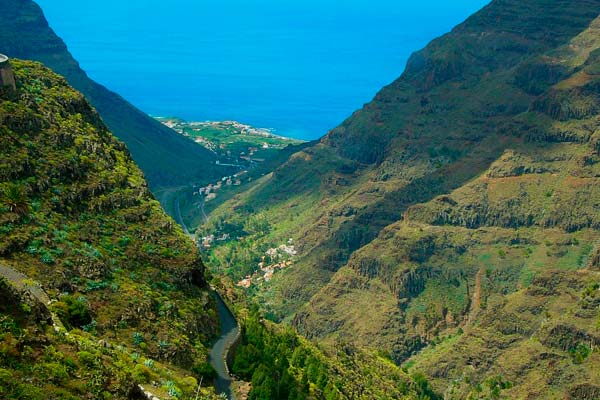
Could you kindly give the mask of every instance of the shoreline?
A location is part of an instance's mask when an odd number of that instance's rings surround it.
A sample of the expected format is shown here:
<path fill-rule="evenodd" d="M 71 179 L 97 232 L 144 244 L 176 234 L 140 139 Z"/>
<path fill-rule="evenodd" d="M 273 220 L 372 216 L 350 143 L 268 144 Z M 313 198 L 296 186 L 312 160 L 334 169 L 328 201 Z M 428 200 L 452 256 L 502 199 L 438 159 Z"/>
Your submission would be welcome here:
<path fill-rule="evenodd" d="M 276 128 L 261 128 L 248 124 L 234 120 L 227 120 L 217 121 L 213 120 L 197 121 L 190 121 L 177 117 L 169 117 L 150 115 L 149 116 L 164 125 L 172 129 L 174 129 L 178 124 L 182 125 L 183 124 L 193 127 L 230 127 L 239 130 L 248 135 L 269 138 L 302 143 L 307 143 L 309 140 L 297 138 L 290 136 L 286 136 L 276 133 L 277 132 Z"/>

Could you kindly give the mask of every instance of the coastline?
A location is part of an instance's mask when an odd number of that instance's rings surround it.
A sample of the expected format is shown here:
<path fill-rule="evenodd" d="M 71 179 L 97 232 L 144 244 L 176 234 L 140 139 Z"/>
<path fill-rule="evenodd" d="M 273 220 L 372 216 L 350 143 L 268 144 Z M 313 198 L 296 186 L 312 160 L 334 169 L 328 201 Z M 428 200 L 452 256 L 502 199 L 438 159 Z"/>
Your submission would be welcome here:
<path fill-rule="evenodd" d="M 287 141 L 301 143 L 306 143 L 307 140 L 276 133 L 278 129 L 270 128 L 256 127 L 252 125 L 234 120 L 216 120 L 190 121 L 177 117 L 171 117 L 159 116 L 147 114 L 152 118 L 160 122 L 169 128 L 177 130 L 177 125 L 186 125 L 191 127 L 204 128 L 210 127 L 215 128 L 230 128 L 239 130 L 243 134 Z"/>

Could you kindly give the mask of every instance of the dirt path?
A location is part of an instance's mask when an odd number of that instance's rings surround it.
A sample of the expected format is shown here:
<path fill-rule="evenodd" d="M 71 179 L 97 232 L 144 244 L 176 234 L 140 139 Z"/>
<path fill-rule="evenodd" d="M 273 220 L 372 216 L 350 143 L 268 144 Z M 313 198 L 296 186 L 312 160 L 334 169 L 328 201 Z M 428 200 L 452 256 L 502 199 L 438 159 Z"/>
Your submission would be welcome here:
<path fill-rule="evenodd" d="M 482 284 L 481 286 L 483 276 L 485 272 L 485 268 L 481 268 L 476 275 L 474 292 L 472 298 L 469 316 L 467 324 L 472 324 L 477 316 L 481 308 Z"/>

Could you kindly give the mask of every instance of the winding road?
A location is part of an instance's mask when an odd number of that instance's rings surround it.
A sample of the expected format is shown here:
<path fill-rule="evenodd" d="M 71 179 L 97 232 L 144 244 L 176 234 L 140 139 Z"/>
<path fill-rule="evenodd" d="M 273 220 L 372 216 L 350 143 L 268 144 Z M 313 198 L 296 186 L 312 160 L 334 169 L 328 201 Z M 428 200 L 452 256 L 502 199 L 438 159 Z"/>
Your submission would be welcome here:
<path fill-rule="evenodd" d="M 214 344 L 210 353 L 210 362 L 217 373 L 217 377 L 215 380 L 215 388 L 217 393 L 226 395 L 229 400 L 235 400 L 235 396 L 232 390 L 233 377 L 231 376 L 227 362 L 230 350 L 234 344 L 240 337 L 240 329 L 236 319 L 219 294 L 213 287 L 212 293 L 217 303 L 217 309 L 219 317 L 221 330 L 221 336 Z M 195 235 L 190 232 L 183 220 L 180 209 L 179 198 L 177 198 L 176 203 L 177 218 L 184 231 L 197 244 Z"/>
<path fill-rule="evenodd" d="M 195 235 L 190 233 L 190 232 L 185 224 L 181 213 L 180 202 L 180 197 L 177 197 L 176 203 L 177 221 L 181 226 L 186 234 L 186 235 L 190 236 L 194 241 L 195 239 Z"/>
<path fill-rule="evenodd" d="M 221 337 L 213 346 L 210 353 L 210 363 L 216 371 L 218 375 L 215 381 L 215 387 L 218 393 L 225 393 L 229 400 L 236 400 L 231 387 L 233 379 L 230 373 L 227 363 L 227 358 L 231 348 L 240 335 L 240 330 L 237 322 L 233 314 L 217 292 L 213 291 L 217 303 L 217 307 L 220 321 L 221 331 Z"/>
<path fill-rule="evenodd" d="M 183 194 L 179 194 L 176 199 L 175 202 L 176 221 L 181 225 L 185 233 L 190 236 L 194 240 L 196 240 L 196 236 L 195 233 L 191 233 L 185 223 L 181 211 L 180 204 L 180 200 Z M 208 221 L 208 217 L 205 211 L 205 201 L 201 200 L 200 204 L 198 207 L 202 214 L 202 224 L 204 224 Z"/>

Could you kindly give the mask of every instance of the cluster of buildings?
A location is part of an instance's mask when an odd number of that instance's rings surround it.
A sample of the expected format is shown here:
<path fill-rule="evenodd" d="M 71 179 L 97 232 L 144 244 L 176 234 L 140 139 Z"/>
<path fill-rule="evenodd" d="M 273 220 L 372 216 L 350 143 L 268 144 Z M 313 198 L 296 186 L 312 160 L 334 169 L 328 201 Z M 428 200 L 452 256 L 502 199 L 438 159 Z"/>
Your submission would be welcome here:
<path fill-rule="evenodd" d="M 190 126 L 198 126 L 203 127 L 210 126 L 214 128 L 231 128 L 239 132 L 244 135 L 260 136 L 270 138 L 278 137 L 274 135 L 272 130 L 267 128 L 257 128 L 235 121 L 208 121 L 206 122 L 196 122 L 190 123 Z"/>
<path fill-rule="evenodd" d="M 230 239 L 230 235 L 228 234 L 224 234 L 220 237 L 216 237 L 216 236 L 212 234 L 201 238 L 201 243 L 204 248 L 209 248 L 216 242 L 221 242 L 226 241 Z"/>
<path fill-rule="evenodd" d="M 193 195 L 205 196 L 203 200 L 207 202 L 213 200 L 217 197 L 217 192 L 226 186 L 240 186 L 242 183 L 242 178 L 248 171 L 242 171 L 238 173 L 230 176 L 226 176 L 222 178 L 214 184 L 210 184 L 204 187 L 199 188 L 198 191 L 194 191 Z"/>
<path fill-rule="evenodd" d="M 290 239 L 287 244 L 283 244 L 276 248 L 271 248 L 267 250 L 258 265 L 258 271 L 251 275 L 249 275 L 237 283 L 237 286 L 247 289 L 251 287 L 254 284 L 259 284 L 262 282 L 269 282 L 273 277 L 276 271 L 285 269 L 291 267 L 293 264 L 291 257 L 297 255 L 297 251 L 292 243 L 292 239 Z M 268 258 L 270 262 L 266 262 Z"/>

